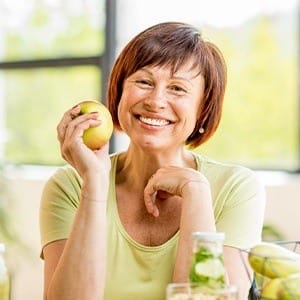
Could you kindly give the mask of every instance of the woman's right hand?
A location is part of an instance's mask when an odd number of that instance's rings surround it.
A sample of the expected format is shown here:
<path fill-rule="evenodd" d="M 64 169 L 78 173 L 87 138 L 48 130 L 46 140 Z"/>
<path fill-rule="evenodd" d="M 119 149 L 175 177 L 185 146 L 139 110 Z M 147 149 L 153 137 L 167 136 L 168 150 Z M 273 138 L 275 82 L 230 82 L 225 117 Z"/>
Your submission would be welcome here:
<path fill-rule="evenodd" d="M 97 121 L 98 113 L 96 112 L 80 115 L 80 104 L 65 112 L 57 127 L 57 136 L 60 143 L 60 147 L 62 156 L 68 163 L 74 167 L 82 178 L 90 175 L 94 176 L 98 173 L 109 176 L 108 175 L 110 168 L 110 159 L 108 153 L 108 143 L 99 149 L 97 150 L 90 150 L 84 143 L 82 137 L 84 131 L 89 128 L 98 126 L 102 123 L 98 119 Z"/>

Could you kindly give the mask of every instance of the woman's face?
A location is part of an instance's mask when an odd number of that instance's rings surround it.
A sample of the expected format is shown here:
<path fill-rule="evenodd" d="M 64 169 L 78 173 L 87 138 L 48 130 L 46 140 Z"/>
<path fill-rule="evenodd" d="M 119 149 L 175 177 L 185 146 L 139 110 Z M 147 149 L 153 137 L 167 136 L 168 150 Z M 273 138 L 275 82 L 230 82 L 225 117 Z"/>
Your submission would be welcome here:
<path fill-rule="evenodd" d="M 137 71 L 127 78 L 124 83 L 122 96 L 118 108 L 118 116 L 121 127 L 130 138 L 133 143 L 148 149 L 170 149 L 170 147 L 182 147 L 189 136 L 193 131 L 198 117 L 200 113 L 199 109 L 201 101 L 203 97 L 204 85 L 204 80 L 202 75 L 197 75 L 196 70 L 191 70 L 191 63 L 187 63 L 180 68 L 177 72 L 172 75 L 170 67 L 163 66 L 147 66 Z"/>

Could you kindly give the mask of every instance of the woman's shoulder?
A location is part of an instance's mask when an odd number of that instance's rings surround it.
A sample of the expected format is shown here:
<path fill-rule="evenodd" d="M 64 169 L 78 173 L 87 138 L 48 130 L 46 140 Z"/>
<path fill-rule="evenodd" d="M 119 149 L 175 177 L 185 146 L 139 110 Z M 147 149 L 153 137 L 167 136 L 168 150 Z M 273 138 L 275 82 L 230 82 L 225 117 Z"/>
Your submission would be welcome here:
<path fill-rule="evenodd" d="M 69 165 L 65 165 L 63 166 L 59 166 L 53 174 L 49 178 L 46 182 L 43 190 L 42 197 L 42 203 L 50 203 L 58 201 L 61 204 L 61 199 L 65 199 L 68 202 L 73 203 L 78 203 L 78 200 L 82 183 L 81 179 L 79 175 L 73 167 Z"/>
<path fill-rule="evenodd" d="M 68 165 L 59 166 L 50 178 L 49 181 L 65 183 L 67 184 L 68 183 L 75 182 L 73 183 L 81 184 L 81 179 L 78 173 L 77 172 L 71 165 L 67 164 Z"/>
<path fill-rule="evenodd" d="M 241 165 L 233 163 L 227 162 L 222 162 L 210 157 L 204 155 L 196 154 L 195 155 L 198 162 L 198 168 L 201 173 L 211 182 L 226 184 L 224 183 L 236 184 L 244 182 L 248 182 L 248 185 L 251 181 L 255 185 L 260 184 L 260 181 L 258 177 L 256 172 L 248 167 Z"/>
<path fill-rule="evenodd" d="M 252 174 L 253 172 L 254 171 L 249 168 L 238 164 L 227 162 L 223 162 L 207 156 L 205 155 L 195 153 L 194 155 L 198 161 L 199 169 L 203 172 L 209 172 L 207 171 L 214 172 L 218 172 L 223 173 L 223 172 L 227 173 L 227 172 L 231 173 L 242 172 L 240 173 Z"/>
<path fill-rule="evenodd" d="M 253 170 L 247 167 L 237 164 L 218 161 L 209 157 L 197 154 L 197 158 L 199 161 L 199 171 L 207 178 L 210 183 L 213 196 L 216 202 L 217 210 L 220 210 L 226 204 L 227 207 L 233 207 L 243 203 L 254 203 L 258 207 L 263 207 L 265 202 L 265 189 L 264 184 L 257 173 Z"/>

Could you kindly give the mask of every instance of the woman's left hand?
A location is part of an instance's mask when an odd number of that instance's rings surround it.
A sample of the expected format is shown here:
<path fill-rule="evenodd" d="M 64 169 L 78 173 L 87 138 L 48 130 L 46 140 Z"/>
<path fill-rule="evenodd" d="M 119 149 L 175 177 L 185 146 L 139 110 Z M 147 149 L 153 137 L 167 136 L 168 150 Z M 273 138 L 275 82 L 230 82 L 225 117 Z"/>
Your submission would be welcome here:
<path fill-rule="evenodd" d="M 157 218 L 159 214 L 158 206 L 156 204 L 157 193 L 161 191 L 170 196 L 178 196 L 183 198 L 188 193 L 193 192 L 193 188 L 197 187 L 203 189 L 210 189 L 208 180 L 199 172 L 191 168 L 185 168 L 173 166 L 159 168 L 156 173 L 151 176 L 144 190 L 144 201 L 148 212 Z"/>

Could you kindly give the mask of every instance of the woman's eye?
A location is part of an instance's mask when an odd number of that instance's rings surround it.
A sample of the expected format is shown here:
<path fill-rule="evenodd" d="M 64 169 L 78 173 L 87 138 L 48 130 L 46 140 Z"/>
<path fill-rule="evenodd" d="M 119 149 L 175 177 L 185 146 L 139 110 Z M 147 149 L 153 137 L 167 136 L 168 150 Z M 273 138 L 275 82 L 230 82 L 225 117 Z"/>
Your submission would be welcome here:
<path fill-rule="evenodd" d="M 150 87 L 151 84 L 152 83 L 146 80 L 140 79 L 142 80 L 136 80 L 136 84 L 137 83 L 141 85 L 149 85 Z"/>
<path fill-rule="evenodd" d="M 186 93 L 186 90 L 183 88 L 179 86 L 175 85 L 173 86 L 171 86 L 171 90 L 177 93 L 183 93 L 181 94 Z"/>

